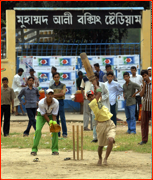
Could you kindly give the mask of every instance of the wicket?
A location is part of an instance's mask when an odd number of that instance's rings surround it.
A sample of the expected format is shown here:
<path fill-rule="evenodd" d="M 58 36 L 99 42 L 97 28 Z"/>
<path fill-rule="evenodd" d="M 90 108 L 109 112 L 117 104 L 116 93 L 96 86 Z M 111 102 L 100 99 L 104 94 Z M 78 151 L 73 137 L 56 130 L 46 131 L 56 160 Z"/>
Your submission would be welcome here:
<path fill-rule="evenodd" d="M 73 144 L 73 158 L 75 161 L 75 126 L 73 124 L 72 128 L 72 132 Z M 76 135 L 77 139 L 77 160 L 79 160 L 79 125 L 77 125 L 77 137 Z M 83 160 L 83 126 L 81 126 L 81 160 Z"/>

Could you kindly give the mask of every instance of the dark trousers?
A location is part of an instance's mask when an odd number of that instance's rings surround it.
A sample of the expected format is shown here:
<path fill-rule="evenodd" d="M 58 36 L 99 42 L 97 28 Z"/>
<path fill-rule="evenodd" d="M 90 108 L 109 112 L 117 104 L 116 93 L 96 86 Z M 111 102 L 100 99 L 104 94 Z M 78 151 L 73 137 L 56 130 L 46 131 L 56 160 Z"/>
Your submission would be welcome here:
<path fill-rule="evenodd" d="M 114 105 L 110 105 L 110 110 L 113 115 L 111 118 L 111 119 L 114 123 L 116 126 L 116 102 Z"/>
<path fill-rule="evenodd" d="M 143 111 L 142 109 L 141 120 L 141 129 L 142 137 L 142 141 L 148 142 L 148 138 L 149 128 L 149 120 L 151 117 L 151 111 Z"/>
<path fill-rule="evenodd" d="M 139 111 L 140 107 L 139 106 L 141 103 L 141 96 L 136 96 L 136 103 L 135 116 L 136 120 L 138 120 L 139 115 Z M 137 108 L 137 106 L 138 106 L 138 107 Z"/>
<path fill-rule="evenodd" d="M 29 134 L 31 127 L 32 125 L 35 131 L 36 129 L 36 121 L 35 117 L 37 108 L 26 108 L 27 113 L 29 118 L 29 122 L 27 128 L 24 132 L 24 134 L 30 135 Z"/>
<path fill-rule="evenodd" d="M 64 105 L 64 100 L 62 99 L 57 101 L 59 101 L 59 111 L 57 117 L 57 122 L 60 126 L 59 117 L 60 116 L 62 127 L 62 133 L 63 131 L 62 135 L 67 135 L 67 129 L 65 116 Z M 59 138 L 60 136 L 60 131 L 58 134 Z"/>
<path fill-rule="evenodd" d="M 4 115 L 4 121 L 3 130 L 4 136 L 8 134 L 9 134 L 10 124 L 10 105 L 1 105 L 1 125 L 2 127 L 2 123 L 3 113 Z"/>

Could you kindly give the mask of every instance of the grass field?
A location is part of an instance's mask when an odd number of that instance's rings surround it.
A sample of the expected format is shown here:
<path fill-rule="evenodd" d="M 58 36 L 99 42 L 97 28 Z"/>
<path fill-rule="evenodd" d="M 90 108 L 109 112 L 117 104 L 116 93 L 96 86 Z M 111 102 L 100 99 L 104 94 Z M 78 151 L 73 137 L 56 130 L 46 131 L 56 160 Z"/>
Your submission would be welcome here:
<path fill-rule="evenodd" d="M 125 134 L 125 131 L 119 130 L 121 131 L 117 131 L 116 136 L 116 140 L 115 138 L 116 143 L 114 144 L 113 151 L 131 151 L 141 153 L 151 153 L 151 135 L 149 135 L 149 140 L 147 144 L 143 145 L 138 145 L 138 142 L 141 142 L 141 134 L 139 131 L 136 135 L 130 134 Z M 33 143 L 34 133 L 32 133 L 28 136 L 30 137 L 23 137 L 23 134 L 21 133 L 10 133 L 10 136 L 8 137 L 1 137 L 1 148 L 32 148 Z M 92 131 L 88 131 L 90 132 L 84 132 L 83 147 L 84 150 L 93 151 L 97 151 L 98 143 L 91 143 L 92 137 Z M 69 131 L 68 138 L 63 138 L 59 139 L 59 150 L 61 151 L 65 151 L 72 150 L 72 133 L 70 132 Z M 52 141 L 51 140 L 51 134 L 49 133 L 43 133 L 39 144 L 39 149 L 49 149 L 51 146 Z"/>

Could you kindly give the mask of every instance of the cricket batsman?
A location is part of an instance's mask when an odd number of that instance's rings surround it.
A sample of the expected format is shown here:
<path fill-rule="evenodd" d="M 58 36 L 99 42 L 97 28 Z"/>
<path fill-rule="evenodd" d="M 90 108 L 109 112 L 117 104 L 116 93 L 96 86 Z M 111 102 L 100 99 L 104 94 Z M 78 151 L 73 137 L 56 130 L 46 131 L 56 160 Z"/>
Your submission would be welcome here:
<path fill-rule="evenodd" d="M 43 127 L 46 122 L 51 126 L 53 126 L 57 124 L 56 121 L 56 117 L 58 113 L 59 107 L 59 101 L 52 97 L 54 97 L 54 91 L 53 89 L 50 89 L 46 90 L 46 97 L 40 100 L 38 104 L 36 125 L 36 129 L 35 134 L 34 141 L 32 149 L 31 155 L 37 155 L 38 147 L 41 136 L 41 131 Z M 58 132 L 53 132 L 52 135 L 52 155 L 59 155 L 58 148 Z"/>
<path fill-rule="evenodd" d="M 97 165 L 102 165 L 102 153 L 103 147 L 107 145 L 107 148 L 105 157 L 103 163 L 105 165 L 107 165 L 107 160 L 111 152 L 113 147 L 113 143 L 115 143 L 115 136 L 116 134 L 115 125 L 111 118 L 113 116 L 109 111 L 99 100 L 102 96 L 101 95 L 101 90 L 97 85 L 96 81 L 93 81 L 94 89 L 95 92 L 91 91 L 93 90 L 88 91 L 86 95 L 87 95 L 88 100 L 90 101 L 89 106 L 93 112 L 95 116 L 95 119 L 98 123 L 96 129 L 98 141 L 98 153 L 99 159 Z"/>

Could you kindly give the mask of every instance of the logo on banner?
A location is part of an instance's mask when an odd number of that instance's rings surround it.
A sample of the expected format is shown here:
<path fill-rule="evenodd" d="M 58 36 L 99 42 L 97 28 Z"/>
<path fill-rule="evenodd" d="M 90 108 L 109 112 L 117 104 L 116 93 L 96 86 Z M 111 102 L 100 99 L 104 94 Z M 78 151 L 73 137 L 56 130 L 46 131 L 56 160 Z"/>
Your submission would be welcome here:
<path fill-rule="evenodd" d="M 44 82 L 49 81 L 50 74 L 49 76 L 50 73 L 45 73 L 47 72 L 43 73 L 38 73 L 39 82 Z"/>
<path fill-rule="evenodd" d="M 135 62 L 134 61 L 134 57 L 123 57 L 123 60 L 124 64 L 134 64 Z"/>
<path fill-rule="evenodd" d="M 102 58 L 102 65 L 106 66 L 105 65 L 107 64 L 114 65 L 114 58 Z"/>
<path fill-rule="evenodd" d="M 71 87 L 66 87 L 66 95 L 71 94 L 72 94 L 71 91 Z"/>
<path fill-rule="evenodd" d="M 60 73 L 60 80 L 71 80 L 71 73 Z"/>
<path fill-rule="evenodd" d="M 40 66 L 50 66 L 50 59 L 48 58 L 38 58 L 39 67 Z"/>
<path fill-rule="evenodd" d="M 71 58 L 60 58 L 60 66 L 71 66 Z"/>

